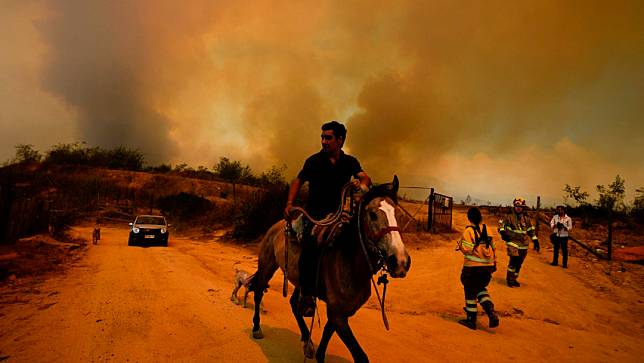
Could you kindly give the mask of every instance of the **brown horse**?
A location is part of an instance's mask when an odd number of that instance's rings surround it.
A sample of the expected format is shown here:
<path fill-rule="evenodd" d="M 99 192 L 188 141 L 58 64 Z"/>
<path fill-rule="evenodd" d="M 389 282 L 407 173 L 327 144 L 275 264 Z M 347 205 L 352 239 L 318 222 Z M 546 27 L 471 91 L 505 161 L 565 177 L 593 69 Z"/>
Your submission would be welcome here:
<path fill-rule="evenodd" d="M 381 185 L 373 188 L 362 197 L 356 213 L 331 246 L 324 247 L 321 253 L 318 271 L 317 295 L 327 305 L 327 319 L 315 358 L 320 362 L 324 361 L 328 343 L 333 334 L 337 333 L 342 341 L 346 345 L 356 362 L 368 362 L 367 356 L 356 340 L 348 323 L 348 318 L 354 315 L 370 297 L 372 276 L 383 267 L 392 277 L 399 278 L 405 277 L 410 267 L 411 259 L 404 246 L 394 213 L 397 200 L 398 180 L 395 176 L 393 183 Z M 284 269 L 288 265 L 288 279 L 296 287 L 290 299 L 291 307 L 301 332 L 301 339 L 304 345 L 304 354 L 311 359 L 315 351 L 310 341 L 310 333 L 298 309 L 299 293 L 297 263 L 299 255 L 299 245 L 288 242 L 288 264 L 285 264 L 285 221 L 280 221 L 271 227 L 260 244 L 258 268 L 251 281 L 251 288 L 254 293 L 255 311 L 253 319 L 253 337 L 257 339 L 264 338 L 260 326 L 260 305 L 263 295 L 264 289 L 278 268 Z"/>

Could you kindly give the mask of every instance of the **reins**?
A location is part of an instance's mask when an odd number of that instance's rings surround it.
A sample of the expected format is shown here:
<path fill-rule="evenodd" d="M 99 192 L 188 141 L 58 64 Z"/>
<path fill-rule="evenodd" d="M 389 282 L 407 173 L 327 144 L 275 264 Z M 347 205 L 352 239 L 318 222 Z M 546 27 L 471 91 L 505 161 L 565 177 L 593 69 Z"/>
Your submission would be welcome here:
<path fill-rule="evenodd" d="M 343 186 L 341 196 L 341 202 L 337 210 L 331 215 L 323 219 L 317 220 L 308 214 L 303 208 L 296 206 L 292 208 L 293 211 L 297 211 L 302 213 L 309 221 L 315 225 L 320 226 L 327 226 L 331 225 L 335 223 L 342 217 L 342 213 L 346 203 L 346 196 L 347 192 L 351 190 L 353 186 L 352 183 L 348 183 Z"/>
<path fill-rule="evenodd" d="M 368 264 L 371 275 L 371 281 L 380 305 L 381 313 L 384 325 L 387 331 L 389 330 L 389 325 L 384 306 L 387 286 L 388 283 L 387 274 L 382 272 L 378 279 L 378 284 L 383 284 L 383 295 L 381 299 L 378 289 L 373 277 L 378 271 L 375 271 L 365 244 L 363 236 L 363 230 L 361 227 L 362 220 L 361 211 L 362 213 L 363 200 L 361 200 L 357 210 L 358 229 L 359 241 Z M 386 265 L 384 257 L 381 252 L 377 247 L 373 246 L 373 248 L 377 253 L 378 260 L 377 263 L 380 271 L 386 271 Z M 372 243 L 375 243 L 387 233 L 395 230 L 398 231 L 398 227 L 393 227 L 389 226 L 389 227 L 384 228 L 374 235 L 378 237 L 376 240 L 370 239 Z"/>

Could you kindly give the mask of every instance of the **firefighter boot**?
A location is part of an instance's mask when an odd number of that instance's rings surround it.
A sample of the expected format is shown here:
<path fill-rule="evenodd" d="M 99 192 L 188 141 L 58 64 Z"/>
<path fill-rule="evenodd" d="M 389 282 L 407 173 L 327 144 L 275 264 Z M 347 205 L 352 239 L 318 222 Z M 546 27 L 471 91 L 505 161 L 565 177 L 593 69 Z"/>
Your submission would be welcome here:
<path fill-rule="evenodd" d="M 477 314 L 476 312 L 470 312 L 466 311 L 467 316 L 466 319 L 458 320 L 459 324 L 463 325 L 470 329 L 475 330 L 476 330 L 476 326 Z"/>
<path fill-rule="evenodd" d="M 489 327 L 491 328 L 495 328 L 499 326 L 499 317 L 495 310 L 494 309 L 494 304 L 490 301 L 486 301 L 482 303 L 481 304 L 481 305 L 488 316 L 489 320 Z"/>
<path fill-rule="evenodd" d="M 520 283 L 517 280 L 517 275 L 516 273 L 509 270 L 508 269 L 506 277 L 507 285 L 510 287 L 520 287 Z"/>

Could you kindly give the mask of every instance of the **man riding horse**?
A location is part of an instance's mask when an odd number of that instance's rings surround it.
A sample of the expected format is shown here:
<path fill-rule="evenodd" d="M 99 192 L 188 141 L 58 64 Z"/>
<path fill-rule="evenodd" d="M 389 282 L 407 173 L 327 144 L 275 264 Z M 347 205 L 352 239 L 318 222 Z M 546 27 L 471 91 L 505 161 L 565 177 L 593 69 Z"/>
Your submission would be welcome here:
<path fill-rule="evenodd" d="M 309 215 L 316 219 L 322 219 L 338 210 L 343 186 L 354 177 L 353 183 L 356 189 L 368 190 L 371 185 L 371 181 L 369 177 L 362 169 L 358 160 L 342 151 L 347 132 L 345 126 L 335 121 L 331 121 L 322 125 L 322 131 L 321 138 L 322 150 L 311 156 L 306 160 L 302 169 L 292 182 L 290 188 L 285 213 L 286 218 L 290 221 L 293 204 L 303 183 L 309 181 L 309 191 L 308 202 L 305 209 Z M 318 261 L 317 243 L 311 232 L 313 224 L 305 217 L 303 239 L 301 243 L 301 252 L 298 263 L 301 292 L 302 297 L 299 306 L 299 311 L 302 316 L 308 317 L 313 316 L 315 307 L 315 284 Z"/>

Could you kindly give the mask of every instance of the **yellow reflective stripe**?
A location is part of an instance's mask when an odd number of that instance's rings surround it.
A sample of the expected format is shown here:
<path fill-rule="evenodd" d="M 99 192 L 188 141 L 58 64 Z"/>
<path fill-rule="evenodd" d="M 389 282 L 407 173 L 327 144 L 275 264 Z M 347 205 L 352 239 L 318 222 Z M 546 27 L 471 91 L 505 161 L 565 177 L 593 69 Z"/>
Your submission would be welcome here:
<path fill-rule="evenodd" d="M 479 258 L 471 255 L 464 255 L 465 258 L 471 261 L 482 263 L 491 263 L 495 261 L 493 260 L 491 260 Z"/>
<path fill-rule="evenodd" d="M 516 247 L 514 248 L 521 249 L 528 249 L 528 246 L 521 246 L 513 242 L 506 242 L 506 245 L 509 246 Z"/>
<path fill-rule="evenodd" d="M 488 291 L 486 290 L 484 290 L 480 292 L 477 294 L 477 297 L 483 295 L 488 295 Z"/>
<path fill-rule="evenodd" d="M 533 236 L 532 239 L 533 240 L 538 240 L 537 236 Z"/>
<path fill-rule="evenodd" d="M 469 300 L 467 299 L 465 300 L 466 304 L 472 305 L 476 305 L 477 303 L 477 301 L 475 300 Z"/>
<path fill-rule="evenodd" d="M 469 307 L 465 307 L 465 309 L 466 311 L 476 313 L 478 311 L 476 307 L 472 308 Z"/>
<path fill-rule="evenodd" d="M 469 247 L 473 248 L 474 246 L 474 244 L 469 242 L 465 240 L 461 240 L 461 244 L 466 246 Z"/>
<path fill-rule="evenodd" d="M 517 230 L 509 229 L 511 232 L 519 234 L 526 234 L 527 232 L 523 230 Z"/>
<path fill-rule="evenodd" d="M 480 303 L 484 303 L 486 301 L 491 301 L 491 299 L 487 296 L 484 297 L 480 299 Z"/>
<path fill-rule="evenodd" d="M 534 226 L 533 228 L 532 226 L 528 228 L 527 231 L 529 231 L 534 230 Z"/>

